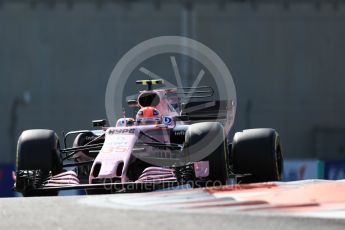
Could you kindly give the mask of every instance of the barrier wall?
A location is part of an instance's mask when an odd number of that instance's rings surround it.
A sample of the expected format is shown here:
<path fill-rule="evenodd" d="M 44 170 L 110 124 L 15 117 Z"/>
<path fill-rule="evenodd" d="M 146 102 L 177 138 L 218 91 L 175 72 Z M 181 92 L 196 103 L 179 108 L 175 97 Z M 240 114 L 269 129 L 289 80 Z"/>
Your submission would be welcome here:
<path fill-rule="evenodd" d="M 284 181 L 294 181 L 298 180 L 315 179 L 323 179 L 324 177 L 324 164 L 322 161 L 310 159 L 305 159 L 307 160 L 286 160 L 284 163 Z"/>
<path fill-rule="evenodd" d="M 13 164 L 0 164 L 0 197 L 11 197 L 15 195 L 15 194 L 12 190 L 13 185 L 12 172 L 14 169 L 15 168 Z"/>
<path fill-rule="evenodd" d="M 338 180 L 345 179 L 345 160 L 336 161 L 334 160 L 324 161 L 312 159 L 306 159 L 302 160 L 285 160 L 284 165 L 284 181 L 291 181 L 311 179 L 317 179 Z"/>
<path fill-rule="evenodd" d="M 326 161 L 325 164 L 325 175 L 324 173 L 325 179 L 333 180 L 336 180 L 345 179 L 345 160 L 341 161 Z"/>

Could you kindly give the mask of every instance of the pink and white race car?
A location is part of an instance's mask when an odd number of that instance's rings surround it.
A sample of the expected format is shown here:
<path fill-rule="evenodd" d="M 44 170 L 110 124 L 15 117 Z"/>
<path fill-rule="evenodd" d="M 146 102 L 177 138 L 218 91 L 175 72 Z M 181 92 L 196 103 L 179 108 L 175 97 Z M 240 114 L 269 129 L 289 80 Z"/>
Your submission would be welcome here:
<path fill-rule="evenodd" d="M 129 106 L 137 111 L 136 116 L 131 118 L 125 117 L 119 119 L 114 127 L 108 127 L 105 120 L 97 120 L 93 121 L 94 130 L 73 131 L 66 133 L 63 139 L 64 148 L 60 148 L 60 140 L 54 131 L 39 129 L 24 131 L 19 138 L 18 143 L 14 189 L 26 196 L 57 195 L 59 190 L 78 189 L 85 189 L 88 194 L 115 192 L 131 192 L 148 191 L 184 185 L 195 187 L 223 185 L 231 183 L 237 178 L 243 183 L 270 181 L 276 181 L 281 179 L 283 161 L 279 136 L 274 129 L 251 129 L 237 132 L 231 141 L 228 141 L 227 132 L 233 125 L 235 105 L 232 101 L 223 101 L 199 100 L 212 97 L 213 91 L 212 87 L 205 86 L 194 88 L 184 88 L 182 94 L 178 88 L 172 89 L 152 89 L 153 85 L 163 84 L 163 80 L 141 80 L 136 83 L 148 86 L 148 89 L 140 92 L 136 100 L 127 101 Z M 188 103 L 182 103 L 183 97 L 189 96 Z M 74 144 L 67 148 L 69 141 Z"/>

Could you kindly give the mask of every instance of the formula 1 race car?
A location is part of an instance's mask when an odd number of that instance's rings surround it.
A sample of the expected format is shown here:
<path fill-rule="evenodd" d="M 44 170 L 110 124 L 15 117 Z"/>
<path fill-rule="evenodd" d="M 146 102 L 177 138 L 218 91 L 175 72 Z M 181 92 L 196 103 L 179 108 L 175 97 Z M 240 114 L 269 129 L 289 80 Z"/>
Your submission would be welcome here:
<path fill-rule="evenodd" d="M 149 191 L 160 189 L 166 189 L 183 185 L 194 187 L 225 185 L 236 180 L 241 183 L 276 181 L 281 179 L 283 160 L 279 135 L 275 130 L 263 128 L 259 129 L 250 129 L 235 133 L 232 142 L 229 141 L 224 126 L 232 126 L 234 111 L 234 101 L 200 101 L 190 100 L 183 104 L 181 97 L 186 96 L 190 98 L 206 98 L 213 95 L 213 88 L 206 86 L 194 88 L 183 88 L 182 95 L 179 88 L 171 89 L 153 89 L 153 85 L 163 84 L 163 80 L 141 80 L 136 83 L 148 86 L 148 90 L 140 91 L 136 100 L 129 100 L 127 105 L 137 111 L 135 117 L 129 118 L 125 116 L 117 121 L 115 127 L 107 127 L 107 120 L 97 120 L 93 121 L 94 130 L 71 131 L 65 134 L 63 140 L 64 148 L 60 148 L 60 141 L 55 131 L 39 129 L 24 131 L 19 137 L 17 149 L 16 171 L 14 175 L 15 183 L 14 189 L 26 196 L 34 196 L 57 195 L 60 190 L 77 189 L 83 189 L 89 194 Z"/>

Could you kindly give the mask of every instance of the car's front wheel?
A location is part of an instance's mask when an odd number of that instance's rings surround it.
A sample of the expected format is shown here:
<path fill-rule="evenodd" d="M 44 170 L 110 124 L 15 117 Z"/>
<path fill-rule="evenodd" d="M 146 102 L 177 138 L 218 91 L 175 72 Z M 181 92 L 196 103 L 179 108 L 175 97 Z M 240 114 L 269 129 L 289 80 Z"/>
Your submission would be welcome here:
<path fill-rule="evenodd" d="M 50 196 L 57 195 L 58 191 L 53 191 L 35 190 L 40 187 L 45 180 L 51 176 L 60 173 L 62 170 L 62 162 L 60 152 L 59 141 L 56 133 L 51 130 L 36 129 L 34 130 L 27 130 L 22 133 L 19 138 L 17 148 L 16 171 L 16 190 L 26 196 Z"/>

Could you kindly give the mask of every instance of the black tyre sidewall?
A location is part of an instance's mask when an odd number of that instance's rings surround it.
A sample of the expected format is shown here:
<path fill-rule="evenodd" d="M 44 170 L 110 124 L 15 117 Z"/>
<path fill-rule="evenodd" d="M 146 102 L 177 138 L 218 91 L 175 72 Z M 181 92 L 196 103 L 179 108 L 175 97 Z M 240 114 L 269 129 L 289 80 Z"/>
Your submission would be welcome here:
<path fill-rule="evenodd" d="M 206 152 L 201 154 L 205 156 L 198 161 L 209 161 L 209 175 L 207 179 L 207 186 L 211 186 L 222 185 L 226 184 L 228 177 L 227 140 L 225 136 L 224 129 L 222 125 L 218 122 L 204 122 L 190 125 L 186 132 L 185 141 L 185 151 L 187 151 L 187 154 L 192 154 L 196 151 L 202 151 L 203 149 L 208 150 L 204 147 L 211 144 L 209 138 L 205 138 L 205 136 L 212 137 L 216 143 L 221 143 L 211 152 Z"/>
<path fill-rule="evenodd" d="M 277 181 L 281 180 L 282 168 L 282 162 L 280 138 L 277 132 L 272 129 L 249 129 L 251 130 L 246 130 L 236 133 L 233 141 L 231 154 L 233 165 L 234 174 L 251 174 L 251 176 L 244 177 L 240 180 L 245 183 L 249 183 L 273 181 Z"/>
<path fill-rule="evenodd" d="M 25 188 L 34 188 L 34 185 L 26 184 L 25 180 L 20 179 L 18 172 L 21 171 L 39 171 L 39 173 L 45 174 L 51 172 L 54 176 L 62 171 L 62 158 L 61 158 L 59 141 L 58 137 L 54 131 L 41 129 L 37 129 L 35 130 L 27 130 L 22 133 L 18 141 L 17 151 L 16 168 L 17 174 L 16 189 L 24 189 L 20 192 L 22 192 L 23 196 L 52 196 L 57 195 L 56 191 L 47 192 L 43 191 L 28 190 Z"/>

